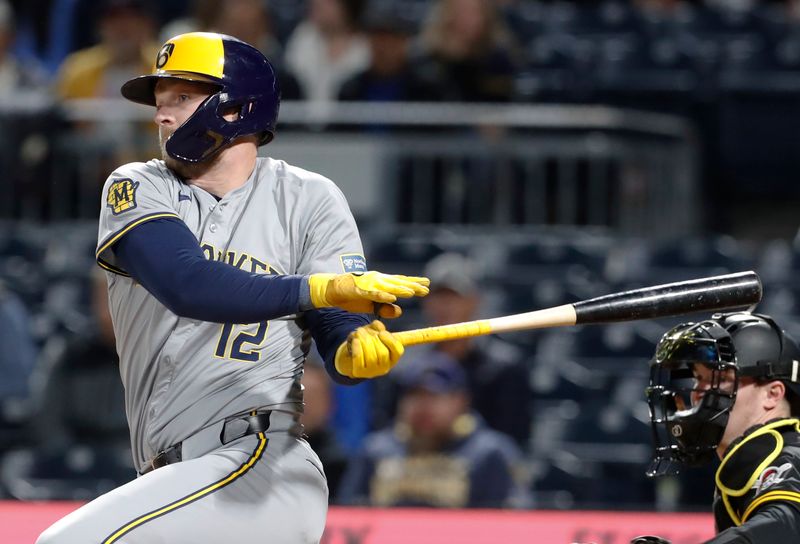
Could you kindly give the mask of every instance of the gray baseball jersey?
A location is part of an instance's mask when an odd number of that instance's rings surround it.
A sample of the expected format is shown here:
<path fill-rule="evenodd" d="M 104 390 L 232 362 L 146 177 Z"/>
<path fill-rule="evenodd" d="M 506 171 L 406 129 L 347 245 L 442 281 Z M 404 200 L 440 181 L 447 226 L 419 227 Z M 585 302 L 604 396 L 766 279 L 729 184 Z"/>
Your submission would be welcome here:
<path fill-rule="evenodd" d="M 111 175 L 104 186 L 97 255 L 99 264 L 108 270 L 110 304 L 119 355 L 135 464 L 141 470 L 156 453 L 182 440 L 215 421 L 259 407 L 299 412 L 302 404 L 299 381 L 310 338 L 296 315 L 255 324 L 219 324 L 178 317 L 129 277 L 114 258 L 113 245 L 124 234 L 141 223 L 161 217 L 179 217 L 196 236 L 207 258 L 226 262 L 238 268 L 257 274 L 300 274 L 361 271 L 366 269 L 356 225 L 343 195 L 329 179 L 276 160 L 260 157 L 247 183 L 219 200 L 199 187 L 185 184 L 159 160 L 125 165 Z"/>
<path fill-rule="evenodd" d="M 114 257 L 114 242 L 141 223 L 163 217 L 179 217 L 197 237 L 206 256 L 257 274 L 307 274 L 315 272 L 364 271 L 366 267 L 355 223 L 340 191 L 328 179 L 275 160 L 259 158 L 247 183 L 219 200 L 201 189 L 183 183 L 160 161 L 130 164 L 114 172 L 105 185 L 97 254 L 99 264 L 108 270 L 109 293 L 136 467 L 142 472 L 155 453 L 181 442 L 182 461 L 159 468 L 98 498 L 57 522 L 40 536 L 36 544 L 71 544 L 76 542 L 120 544 L 223 542 L 253 543 L 270 542 L 316 544 L 322 536 L 327 508 L 327 486 L 320 460 L 304 440 L 286 431 L 302 408 L 301 371 L 310 338 L 297 315 L 254 324 L 218 324 L 177 317 L 128 276 Z M 221 444 L 220 436 L 225 418 L 265 408 L 272 411 L 268 430 Z"/>

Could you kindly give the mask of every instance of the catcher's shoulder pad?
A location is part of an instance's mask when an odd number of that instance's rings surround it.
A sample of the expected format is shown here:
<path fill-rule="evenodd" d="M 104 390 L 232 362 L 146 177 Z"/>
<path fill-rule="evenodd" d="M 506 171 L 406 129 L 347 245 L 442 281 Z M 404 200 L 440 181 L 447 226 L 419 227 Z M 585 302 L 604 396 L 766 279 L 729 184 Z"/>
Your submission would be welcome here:
<path fill-rule="evenodd" d="M 782 433 L 789 430 L 798 430 L 800 423 L 797 419 L 783 419 L 769 423 L 758 428 L 733 445 L 729 452 L 725 456 L 716 474 L 716 483 L 721 492 L 729 496 L 738 497 L 745 495 L 753 486 L 762 473 L 780 454 L 783 449 L 785 441 Z"/>

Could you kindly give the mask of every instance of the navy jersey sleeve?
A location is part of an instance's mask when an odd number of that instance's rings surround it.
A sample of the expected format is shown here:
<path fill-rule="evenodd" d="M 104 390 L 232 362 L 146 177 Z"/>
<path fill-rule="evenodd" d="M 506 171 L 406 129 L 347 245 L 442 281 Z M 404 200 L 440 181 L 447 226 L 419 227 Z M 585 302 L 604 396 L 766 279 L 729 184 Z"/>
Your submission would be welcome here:
<path fill-rule="evenodd" d="M 343 385 L 355 385 L 365 380 L 350 378 L 339 373 L 335 368 L 335 355 L 338 348 L 351 332 L 361 326 L 369 324 L 371 320 L 368 315 L 351 313 L 337 308 L 323 308 L 306 312 L 305 317 L 320 354 L 324 361 L 326 370 L 334 381 Z"/>
<path fill-rule="evenodd" d="M 249 273 L 222 262 L 207 260 L 191 231 L 177 218 L 160 218 L 145 222 L 130 230 L 115 243 L 114 253 L 118 261 L 129 274 L 172 312 L 180 316 L 205 321 L 224 323 L 254 323 L 297 313 L 301 305 L 301 290 L 308 290 L 306 277 L 298 275 L 276 276 Z"/>

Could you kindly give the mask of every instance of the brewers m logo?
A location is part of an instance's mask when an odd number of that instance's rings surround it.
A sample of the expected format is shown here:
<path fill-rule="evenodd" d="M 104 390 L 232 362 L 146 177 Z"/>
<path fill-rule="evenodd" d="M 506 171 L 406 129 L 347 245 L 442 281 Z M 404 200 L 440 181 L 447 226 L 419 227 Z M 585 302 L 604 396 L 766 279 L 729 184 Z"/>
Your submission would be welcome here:
<path fill-rule="evenodd" d="M 114 181 L 109 187 L 107 197 L 107 204 L 112 210 L 112 214 L 117 215 L 137 207 L 135 195 L 136 191 L 140 183 L 127 178 Z"/>

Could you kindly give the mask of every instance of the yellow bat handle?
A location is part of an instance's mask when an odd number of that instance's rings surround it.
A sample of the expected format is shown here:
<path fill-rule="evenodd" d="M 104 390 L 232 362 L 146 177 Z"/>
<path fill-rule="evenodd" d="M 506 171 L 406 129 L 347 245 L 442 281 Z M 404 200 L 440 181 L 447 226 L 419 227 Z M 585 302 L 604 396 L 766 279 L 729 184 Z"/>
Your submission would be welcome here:
<path fill-rule="evenodd" d="M 492 332 L 492 328 L 488 320 L 479 320 L 470 322 L 398 332 L 393 334 L 405 347 L 425 343 L 439 342 L 488 334 Z"/>

